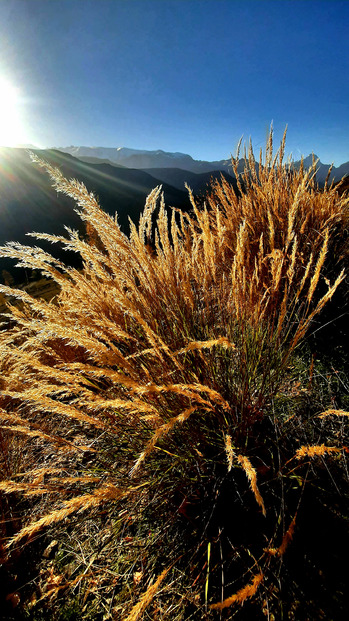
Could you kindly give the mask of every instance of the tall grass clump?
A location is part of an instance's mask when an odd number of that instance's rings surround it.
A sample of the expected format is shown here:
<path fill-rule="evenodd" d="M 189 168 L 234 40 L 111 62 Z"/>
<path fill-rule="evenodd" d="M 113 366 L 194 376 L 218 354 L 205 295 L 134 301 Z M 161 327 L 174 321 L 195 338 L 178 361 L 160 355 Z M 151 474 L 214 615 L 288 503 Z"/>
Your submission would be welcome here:
<path fill-rule="evenodd" d="M 92 516 L 96 522 L 104 515 L 116 544 L 112 551 L 117 560 L 111 576 L 119 576 L 108 612 L 118 618 L 138 619 L 162 588 L 168 613 L 157 611 L 157 618 L 176 618 L 180 605 L 201 617 L 253 597 L 262 587 L 268 566 L 282 556 L 293 534 L 296 509 L 280 527 L 274 492 L 268 496 L 268 485 L 292 455 L 281 455 L 274 413 L 275 398 L 292 385 L 293 361 L 312 324 L 344 280 L 343 229 L 347 226 L 349 198 L 332 185 L 320 192 L 315 183 L 316 161 L 308 171 L 284 162 L 285 136 L 275 156 L 270 132 L 265 159 L 257 164 L 250 146 L 242 177 L 237 173 L 238 157 L 231 159 L 240 190 L 236 193 L 224 178 L 214 183 L 204 205 L 199 205 L 190 191 L 191 213 L 166 208 L 160 186 L 149 194 L 138 227 L 130 221 L 130 235 L 123 234 L 116 220 L 101 209 L 95 197 L 77 180 L 66 180 L 59 171 L 32 154 L 33 161 L 49 173 L 55 189 L 73 198 L 88 233 L 84 239 L 68 228 L 66 237 L 32 233 L 39 240 L 49 240 L 81 255 L 82 269 L 71 268 L 39 248 L 10 242 L 0 250 L 0 256 L 17 259 L 19 266 L 34 269 L 56 282 L 60 293 L 50 302 L 33 298 L 23 290 L 0 286 L 0 292 L 9 297 L 8 327 L 1 332 L 0 418 L 7 435 L 25 438 L 31 464 L 24 470 L 19 467 L 0 483 L 1 493 L 23 498 L 22 524 L 5 543 L 9 552 L 50 529 L 77 528 Z M 259 557 L 239 562 L 221 541 L 220 560 L 210 558 L 211 542 L 217 541 L 225 523 L 234 518 L 234 495 L 244 498 L 242 515 L 253 514 L 257 520 Z M 74 586 L 90 576 L 87 570 L 72 576 Z M 229 576 L 225 592 L 216 574 Z M 134 590 L 123 589 L 128 574 Z M 100 588 L 108 582 L 107 569 Z"/>

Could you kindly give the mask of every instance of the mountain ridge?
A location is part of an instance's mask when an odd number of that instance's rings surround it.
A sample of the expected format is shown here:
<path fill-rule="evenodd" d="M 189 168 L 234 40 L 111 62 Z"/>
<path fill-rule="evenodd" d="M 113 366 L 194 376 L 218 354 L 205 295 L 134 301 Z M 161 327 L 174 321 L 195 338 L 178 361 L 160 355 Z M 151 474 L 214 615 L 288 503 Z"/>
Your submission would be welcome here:
<path fill-rule="evenodd" d="M 109 160 L 112 165 L 119 165 L 129 168 L 146 170 L 148 172 L 152 169 L 169 169 L 174 168 L 199 174 L 222 171 L 233 177 L 232 165 L 230 159 L 226 159 L 210 161 L 202 160 L 197 160 L 188 154 L 177 152 L 167 152 L 160 149 L 156 150 L 148 150 L 132 149 L 125 147 L 118 147 L 114 148 L 106 147 L 102 147 L 70 146 L 71 147 L 57 147 L 56 149 L 62 152 L 67 153 L 83 161 L 88 158 Z M 349 175 L 349 160 L 336 167 L 334 165 L 330 177 L 330 181 L 334 180 L 338 182 L 344 176 Z M 318 157 L 314 154 L 315 160 L 319 160 L 317 166 L 317 181 L 322 185 L 325 180 L 331 164 L 323 164 Z M 313 159 L 313 155 L 311 153 L 303 159 L 303 164 L 307 169 L 312 163 Z M 238 171 L 242 172 L 244 165 L 244 161 L 242 157 L 239 161 Z M 297 169 L 300 165 L 302 160 L 297 160 L 292 163 Z"/>

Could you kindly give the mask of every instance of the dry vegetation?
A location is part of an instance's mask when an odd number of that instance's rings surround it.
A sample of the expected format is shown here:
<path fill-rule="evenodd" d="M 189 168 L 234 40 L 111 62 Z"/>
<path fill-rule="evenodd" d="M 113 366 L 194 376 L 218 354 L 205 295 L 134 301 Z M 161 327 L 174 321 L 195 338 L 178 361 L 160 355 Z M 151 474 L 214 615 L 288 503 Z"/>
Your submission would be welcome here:
<path fill-rule="evenodd" d="M 348 496 L 346 426 L 348 411 L 334 398 L 328 374 L 322 376 L 320 363 L 310 359 L 304 344 L 310 327 L 338 290 L 344 287 L 349 198 L 334 186 L 319 190 L 315 184 L 316 162 L 308 172 L 283 163 L 285 139 L 274 157 L 270 132 L 264 163 L 261 156 L 258 173 L 251 147 L 237 196 L 224 179 L 214 184 L 204 206 L 197 205 L 193 196 L 191 214 L 165 208 L 160 187 L 149 195 L 137 229 L 133 223 L 128 237 L 79 181 L 64 179 L 60 172 L 33 156 L 33 160 L 50 174 L 55 188 L 73 198 L 88 229 L 86 240 L 70 229 L 66 238 L 39 234 L 35 237 L 57 243 L 82 255 L 83 270 L 68 267 L 40 249 L 11 243 L 1 249 L 0 256 L 17 258 L 19 265 L 36 270 L 56 283 L 60 291 L 51 302 L 31 295 L 27 291 L 0 286 L 1 294 L 21 300 L 21 306 L 9 305 L 10 323 L 1 331 L 0 428 L 3 479 L 0 484 L 2 516 L 2 559 L 8 578 L 8 619 L 18 611 L 32 619 L 165 619 L 266 618 L 282 618 L 284 553 L 291 548 L 307 484 L 330 467 L 340 497 Z M 32 572 L 19 586 L 11 582 L 11 576 L 21 564 Z M 337 379 L 347 388 L 343 373 L 337 370 Z M 237 174 L 238 154 L 233 163 Z"/>

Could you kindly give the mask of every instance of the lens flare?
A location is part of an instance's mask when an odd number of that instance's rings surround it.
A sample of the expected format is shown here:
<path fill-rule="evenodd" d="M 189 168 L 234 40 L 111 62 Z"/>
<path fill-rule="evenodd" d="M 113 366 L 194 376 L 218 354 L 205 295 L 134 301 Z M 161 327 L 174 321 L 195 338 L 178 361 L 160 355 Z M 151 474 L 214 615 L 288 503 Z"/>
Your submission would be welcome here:
<path fill-rule="evenodd" d="M 0 146 L 14 146 L 19 142 L 23 141 L 23 126 L 20 113 L 21 97 L 20 90 L 8 81 L 7 79 L 0 77 Z"/>

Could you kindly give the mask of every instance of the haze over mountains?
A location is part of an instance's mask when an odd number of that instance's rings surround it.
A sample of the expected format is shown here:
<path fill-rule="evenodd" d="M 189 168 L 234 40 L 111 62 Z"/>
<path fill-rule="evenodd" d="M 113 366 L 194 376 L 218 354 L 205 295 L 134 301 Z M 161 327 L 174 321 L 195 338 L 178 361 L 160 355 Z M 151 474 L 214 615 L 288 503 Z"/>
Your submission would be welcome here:
<path fill-rule="evenodd" d="M 129 168 L 146 170 L 150 173 L 150 169 L 156 169 L 158 178 L 162 180 L 160 175 L 165 175 L 165 173 L 161 173 L 162 169 L 179 169 L 197 174 L 215 171 L 222 171 L 228 174 L 233 175 L 232 168 L 230 159 L 224 159 L 216 161 L 205 161 L 193 159 L 190 155 L 178 152 L 166 152 L 162 150 L 141 150 L 122 147 L 113 148 L 97 147 L 72 146 L 68 147 L 58 147 L 58 150 L 71 155 L 79 159 L 92 162 L 101 159 L 109 162 L 114 165 L 123 166 Z M 330 180 L 334 179 L 338 181 L 345 175 L 349 175 L 349 160 L 338 167 L 333 167 Z M 321 185 L 325 181 L 330 164 L 325 164 L 319 161 L 318 166 L 317 180 Z M 304 160 L 305 168 L 311 165 L 313 156 L 310 154 Z M 244 162 L 241 158 L 239 166 L 239 172 L 243 170 Z M 167 182 L 171 184 L 171 175 L 166 175 Z M 295 167 L 299 167 L 301 161 L 294 161 Z M 320 159 L 315 155 L 315 160 Z M 154 170 L 151 174 L 155 174 Z"/>

